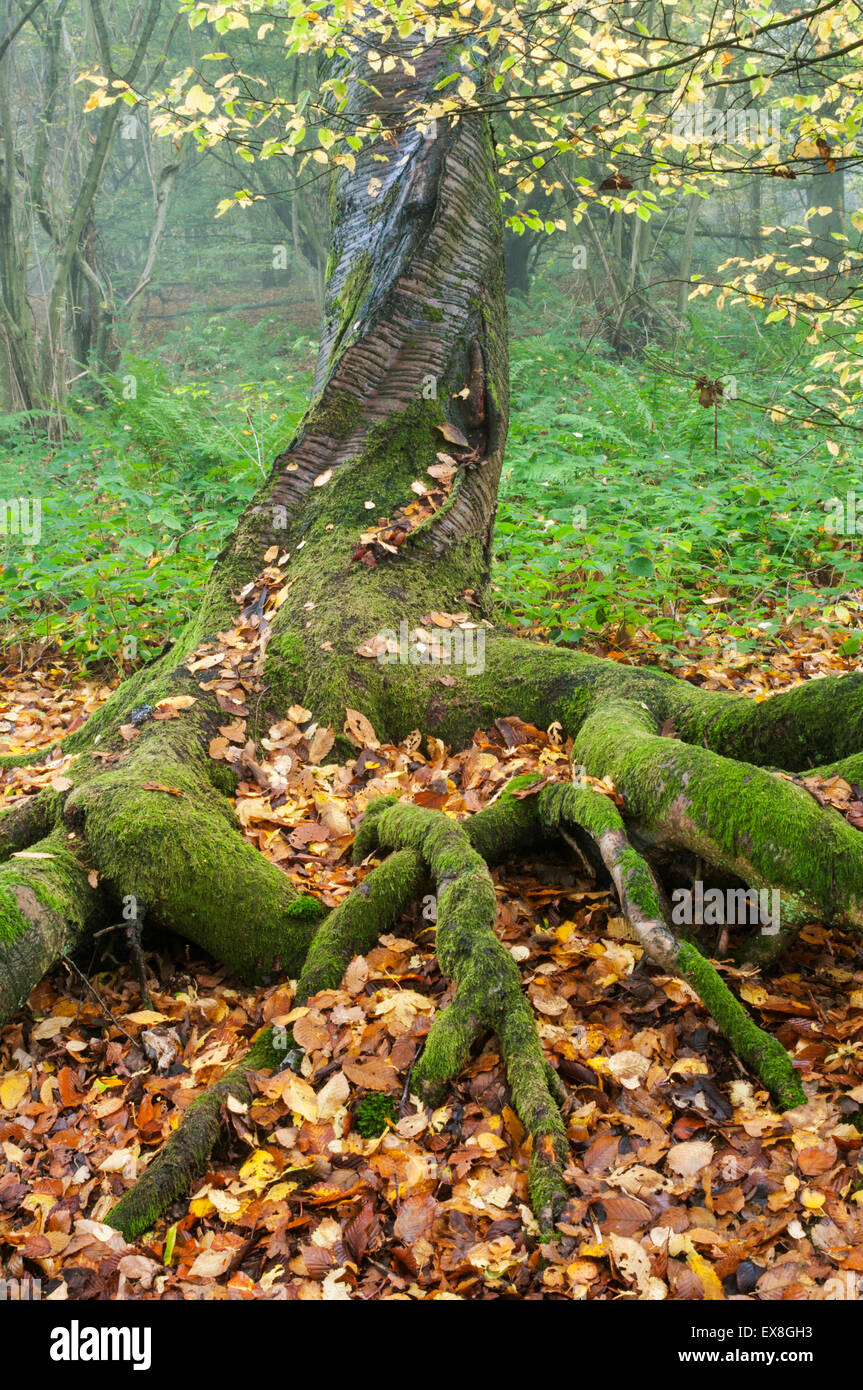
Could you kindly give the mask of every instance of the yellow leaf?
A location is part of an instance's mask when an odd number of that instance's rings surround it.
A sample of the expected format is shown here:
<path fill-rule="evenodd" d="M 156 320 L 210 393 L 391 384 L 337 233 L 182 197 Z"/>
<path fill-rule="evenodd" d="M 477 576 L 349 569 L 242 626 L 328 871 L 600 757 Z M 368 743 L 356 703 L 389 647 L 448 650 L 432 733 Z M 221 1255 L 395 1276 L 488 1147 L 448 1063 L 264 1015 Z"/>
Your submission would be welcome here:
<path fill-rule="evenodd" d="M 819 1210 L 825 1204 L 825 1194 L 808 1188 L 801 1193 L 801 1201 L 803 1206 L 809 1210 L 815 1211 Z"/>
<path fill-rule="evenodd" d="M 14 1111 L 20 1102 L 30 1089 L 30 1082 L 29 1073 L 9 1073 L 0 1083 L 0 1108 L 10 1111 Z"/>
<path fill-rule="evenodd" d="M 256 1149 L 241 1167 L 239 1173 L 241 1180 L 248 1185 L 261 1190 L 278 1176 L 278 1168 L 272 1156 L 265 1149 Z"/>
<path fill-rule="evenodd" d="M 294 1113 L 301 1115 L 304 1119 L 314 1122 L 318 1120 L 318 1104 L 316 1095 L 311 1086 L 305 1081 L 293 1074 L 289 1073 L 282 1088 L 282 1098 Z"/>
<path fill-rule="evenodd" d="M 704 1291 L 704 1298 L 708 1301 L 724 1301 L 725 1296 L 719 1279 L 713 1267 L 697 1253 L 693 1252 L 686 1257 L 688 1265 L 700 1280 Z"/>

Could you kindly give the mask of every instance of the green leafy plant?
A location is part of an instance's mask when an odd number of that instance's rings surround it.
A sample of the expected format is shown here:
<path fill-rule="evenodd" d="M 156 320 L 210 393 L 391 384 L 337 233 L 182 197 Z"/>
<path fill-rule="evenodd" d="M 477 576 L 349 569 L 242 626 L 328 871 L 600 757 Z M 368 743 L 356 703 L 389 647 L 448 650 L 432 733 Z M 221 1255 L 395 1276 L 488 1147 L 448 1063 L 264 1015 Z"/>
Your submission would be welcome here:
<path fill-rule="evenodd" d="M 398 1111 L 395 1103 L 391 1097 L 376 1092 L 366 1094 L 358 1103 L 354 1115 L 358 1131 L 365 1138 L 374 1138 L 383 1134 L 390 1124 L 394 1124 L 398 1118 Z"/>

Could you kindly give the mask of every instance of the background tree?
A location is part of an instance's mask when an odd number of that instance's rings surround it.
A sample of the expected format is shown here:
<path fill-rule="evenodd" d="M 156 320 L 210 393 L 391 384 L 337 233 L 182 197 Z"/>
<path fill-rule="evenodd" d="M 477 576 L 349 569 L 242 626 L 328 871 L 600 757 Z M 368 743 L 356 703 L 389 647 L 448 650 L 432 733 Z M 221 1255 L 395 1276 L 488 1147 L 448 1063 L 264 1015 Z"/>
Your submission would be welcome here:
<path fill-rule="evenodd" d="M 0 185 L 0 313 L 5 349 L 4 377 L 7 406 L 45 414 L 60 432 L 68 380 L 91 368 L 97 372 L 117 363 L 113 324 L 116 307 L 99 251 L 96 206 L 108 168 L 117 127 L 128 108 L 113 101 L 101 106 L 98 91 L 81 109 L 80 90 L 73 84 L 88 55 L 103 67 L 105 87 L 125 92 L 134 108 L 131 84 L 155 78 L 163 64 L 151 58 L 162 3 L 152 0 L 106 17 L 99 0 L 73 6 L 66 0 L 48 0 L 37 7 L 4 0 L 0 21 L 5 46 L 0 66 L 0 122 L 3 140 Z M 176 162 L 155 175 L 153 230 L 142 273 L 149 276 Z M 85 113 L 99 107 L 96 118 Z"/>

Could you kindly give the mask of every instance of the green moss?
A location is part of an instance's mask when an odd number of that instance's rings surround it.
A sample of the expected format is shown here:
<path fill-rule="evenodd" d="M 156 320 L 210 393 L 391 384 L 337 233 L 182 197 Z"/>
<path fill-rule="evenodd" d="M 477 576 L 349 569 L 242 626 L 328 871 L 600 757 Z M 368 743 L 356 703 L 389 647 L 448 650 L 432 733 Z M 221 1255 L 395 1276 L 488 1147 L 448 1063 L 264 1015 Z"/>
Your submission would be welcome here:
<path fill-rule="evenodd" d="M 338 296 L 333 302 L 333 308 L 338 316 L 338 328 L 334 339 L 333 356 L 337 355 L 341 348 L 341 341 L 356 319 L 363 304 L 370 294 L 373 283 L 373 259 L 369 252 L 363 251 L 356 258 L 345 278 Z"/>
<path fill-rule="evenodd" d="M 63 795 L 47 787 L 16 807 L 0 812 L 0 863 L 18 851 L 27 849 L 31 845 L 48 834 L 62 810 Z"/>
<path fill-rule="evenodd" d="M 323 433 L 334 438 L 344 438 L 351 434 L 363 420 L 363 404 L 359 397 L 347 391 L 332 391 L 324 394 L 320 401 L 309 413 L 307 424 L 310 431 Z"/>
<path fill-rule="evenodd" d="M 443 312 L 439 307 L 424 303 L 422 307 L 423 316 L 428 320 L 434 322 L 438 322 L 442 321 L 444 317 Z"/>
<path fill-rule="evenodd" d="M 359 1102 L 355 1111 L 356 1128 L 364 1138 L 377 1138 L 398 1121 L 398 1109 L 393 1099 L 386 1095 L 376 1092 L 365 1095 Z"/>
<path fill-rule="evenodd" d="M 48 969 L 55 964 L 60 954 L 75 949 L 103 919 L 98 895 L 89 884 L 87 874 L 93 866 L 81 837 L 64 826 L 32 845 L 31 852 L 41 857 L 29 859 L 14 858 L 0 867 L 0 1023 L 6 1020 L 23 1002 Z"/>
<path fill-rule="evenodd" d="M 94 897 L 91 890 L 81 898 L 89 864 L 78 861 L 64 829 L 59 829 L 35 845 L 30 852 L 44 856 L 44 858 L 11 861 L 0 868 L 0 940 L 13 941 L 29 928 L 15 896 L 16 887 L 32 894 L 37 904 L 60 923 L 68 920 L 72 936 L 75 923 L 81 928 L 93 909 Z"/>
<path fill-rule="evenodd" d="M 751 1020 L 712 965 L 690 943 L 682 942 L 679 947 L 678 966 L 682 977 L 692 985 L 738 1056 L 752 1069 L 768 1088 L 777 1104 L 785 1110 L 805 1103 L 806 1097 L 791 1058 L 778 1041 L 764 1032 Z"/>
<path fill-rule="evenodd" d="M 0 941 L 11 943 L 23 934 L 27 929 L 27 924 L 21 912 L 16 899 L 7 888 L 0 884 Z"/>
<path fill-rule="evenodd" d="M 73 813 L 81 818 L 105 891 L 118 902 L 132 894 L 153 920 L 197 943 L 247 979 L 299 971 L 314 927 L 286 911 L 297 897 L 286 876 L 239 835 L 233 808 L 211 785 L 207 755 L 195 736 L 194 723 L 177 720 L 146 727 L 132 746 L 123 765 L 114 765 L 68 795 Z M 154 786 L 169 786 L 179 795 L 148 789 Z"/>
<path fill-rule="evenodd" d="M 723 692 L 698 692 L 699 699 L 689 701 L 676 724 L 681 737 L 735 758 L 792 771 L 854 755 L 863 747 L 863 672 L 855 672 L 839 677 L 829 677 L 806 684 L 759 703 L 747 698 L 726 696 Z"/>
<path fill-rule="evenodd" d="M 296 1002 L 300 1005 L 324 989 L 338 987 L 353 956 L 365 954 L 375 943 L 382 932 L 392 928 L 400 915 L 423 892 L 426 881 L 426 871 L 420 856 L 410 848 L 394 854 L 367 876 L 358 890 L 351 894 L 334 910 L 318 929 L 309 947 L 297 988 Z"/>
<path fill-rule="evenodd" d="M 228 764 L 212 759 L 213 766 L 209 771 L 209 777 L 212 785 L 225 797 L 232 797 L 236 789 L 238 779 L 236 775 Z"/>
<path fill-rule="evenodd" d="M 436 1017 L 411 1078 L 418 1094 L 430 1103 L 438 1103 L 449 1080 L 464 1068 L 474 1042 L 486 1028 L 497 1031 L 514 1106 L 533 1139 L 535 1156 L 530 1178 L 544 1212 L 554 1195 L 563 1195 L 562 1167 L 568 1153 L 565 1128 L 549 1084 L 547 1069 L 531 1008 L 523 995 L 518 967 L 495 935 L 496 893 L 487 866 L 471 844 L 465 829 L 444 815 L 403 802 L 377 809 L 371 819 L 371 835 L 383 849 L 413 849 L 427 865 L 438 889 L 436 949 L 441 968 L 455 980 L 456 992 L 452 1003 Z"/>
<path fill-rule="evenodd" d="M 275 720 L 282 719 L 286 711 L 292 704 L 300 702 L 305 692 L 308 678 L 309 664 L 305 643 L 300 635 L 290 629 L 274 632 L 268 648 L 266 670 L 266 707 Z"/>
<path fill-rule="evenodd" d="M 656 715 L 642 704 L 611 700 L 596 704 L 575 739 L 574 757 L 596 776 L 609 775 L 624 798 L 628 817 L 755 887 L 779 887 L 783 922 L 790 925 L 813 913 L 855 926 L 863 925 L 863 862 L 857 834 L 845 821 L 821 808 L 802 788 L 758 768 L 658 735 Z"/>

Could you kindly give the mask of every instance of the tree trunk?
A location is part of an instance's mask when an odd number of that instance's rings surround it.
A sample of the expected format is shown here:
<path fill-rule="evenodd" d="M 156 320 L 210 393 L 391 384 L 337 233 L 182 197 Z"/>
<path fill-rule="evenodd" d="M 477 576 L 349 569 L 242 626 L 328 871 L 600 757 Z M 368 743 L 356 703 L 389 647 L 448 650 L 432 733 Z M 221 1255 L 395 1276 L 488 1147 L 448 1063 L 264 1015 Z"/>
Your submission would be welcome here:
<path fill-rule="evenodd" d="M 812 239 L 811 255 L 824 258 L 828 262 L 830 274 L 835 273 L 839 263 L 847 256 L 847 245 L 842 239 L 845 233 L 845 180 L 844 161 L 836 160 L 834 170 L 825 172 L 818 170 L 818 176 L 811 179 L 809 187 L 809 206 L 820 210 L 808 220 L 807 229 Z"/>
<path fill-rule="evenodd" d="M 691 287 L 692 263 L 696 228 L 701 201 L 697 194 L 688 194 L 686 224 L 681 244 L 679 281 L 677 296 L 677 312 L 680 319 L 685 320 L 688 310 L 689 295 Z"/>
<path fill-rule="evenodd" d="M 505 237 L 505 266 L 506 288 L 508 292 L 527 295 L 531 282 L 531 257 L 540 238 L 540 234 L 527 229 L 520 235 L 508 230 Z"/>
<path fill-rule="evenodd" d="M 824 679 L 759 704 L 690 686 L 663 675 L 485 630 L 484 660 L 441 668 L 379 638 L 414 628 L 429 611 L 489 613 L 490 542 L 507 424 L 507 350 L 501 219 L 492 138 L 481 115 L 420 129 L 399 121 L 401 76 L 354 71 L 349 119 L 360 126 L 378 111 L 396 128 L 392 143 L 361 150 L 354 171 L 336 170 L 331 189 L 333 237 L 314 396 L 305 420 L 218 557 L 194 619 L 168 654 L 135 674 L 63 746 L 71 788 L 45 791 L 0 819 L 0 1020 L 22 1003 L 50 964 L 132 900 L 140 916 L 183 935 L 247 978 L 299 975 L 298 1001 L 337 984 L 353 953 L 367 949 L 431 879 L 439 890 L 437 943 L 442 965 L 457 982 L 453 1004 L 437 1019 L 412 1082 L 422 1096 L 436 1097 L 485 1027 L 498 1031 L 514 1102 L 534 1140 L 530 1190 L 546 1226 L 562 1193 L 567 1144 L 557 1105 L 561 1090 L 521 999 L 514 963 L 493 936 L 494 896 L 485 864 L 547 836 L 590 841 L 619 891 L 623 910 L 650 955 L 693 985 L 733 1046 L 785 1106 L 803 1095 L 788 1054 L 752 1023 L 694 941 L 679 941 L 664 920 L 665 893 L 648 861 L 657 849 L 682 849 L 754 888 L 775 887 L 782 893 L 782 931 L 755 941 L 765 959 L 813 917 L 863 929 L 863 851 L 858 833 L 792 779 L 764 769 L 821 768 L 863 782 L 863 675 Z M 347 708 L 367 715 L 380 737 L 398 741 L 415 727 L 456 744 L 508 713 L 545 727 L 557 720 L 590 778 L 611 777 L 623 799 L 623 814 L 590 786 L 518 786 L 463 826 L 417 807 L 376 802 L 358 831 L 356 852 L 389 851 L 389 856 L 329 918 L 240 836 L 230 797 L 241 768 L 209 757 L 209 742 L 228 723 L 246 755 L 293 703 L 341 731 Z M 267 1029 L 247 1059 L 195 1102 L 171 1142 L 111 1218 L 129 1236 L 147 1228 L 206 1160 L 219 1131 L 219 1107 L 226 1094 L 248 1096 L 248 1072 L 290 1059 L 290 1044 Z M 450 491 L 414 530 L 404 513 L 441 454 L 457 459 Z M 440 77 L 444 55 L 434 46 L 417 58 L 410 100 Z M 148 718 L 159 702 L 173 702 L 174 718 Z"/>

